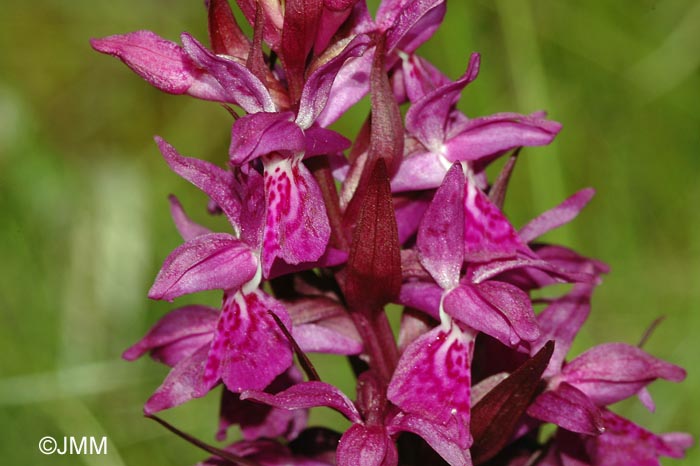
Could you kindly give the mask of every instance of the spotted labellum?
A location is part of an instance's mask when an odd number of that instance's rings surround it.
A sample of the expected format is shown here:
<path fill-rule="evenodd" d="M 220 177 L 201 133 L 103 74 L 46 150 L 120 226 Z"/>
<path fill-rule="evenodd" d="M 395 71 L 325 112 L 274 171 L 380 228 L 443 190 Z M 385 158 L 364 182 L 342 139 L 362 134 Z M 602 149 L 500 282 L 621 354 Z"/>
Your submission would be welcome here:
<path fill-rule="evenodd" d="M 562 126 L 541 112 L 467 117 L 457 106 L 462 92 L 479 76 L 480 54 L 466 57 L 465 73 L 453 80 L 416 52 L 432 36 L 446 15 L 446 0 L 382 0 L 374 17 L 363 0 L 237 0 L 238 16 L 226 0 L 207 0 L 208 44 L 184 32 L 176 42 L 146 30 L 91 40 L 94 50 L 117 58 L 154 87 L 171 94 L 184 94 L 224 106 L 221 130 L 230 135 L 230 145 L 215 162 L 183 155 L 161 137 L 154 138 L 167 167 L 203 192 L 209 212 L 225 216 L 228 226 L 218 233 L 192 221 L 175 195 L 169 198 L 173 221 L 183 240 L 166 258 L 147 296 L 166 301 L 207 290 L 220 290 L 221 306 L 180 305 L 161 318 L 145 336 L 122 354 L 129 361 L 147 354 L 172 369 L 145 404 L 144 413 L 211 455 L 201 465 L 489 465 L 657 465 L 661 456 L 681 458 L 693 440 L 685 433 L 655 434 L 614 412 L 614 403 L 636 395 L 648 409 L 656 409 L 646 386 L 658 379 L 681 383 L 686 371 L 626 343 L 603 343 L 575 356 L 567 353 L 588 316 L 592 294 L 608 270 L 607 265 L 562 246 L 538 242 L 538 237 L 573 220 L 594 195 L 592 188 L 581 190 L 517 230 L 502 211 L 506 190 L 521 148 L 551 144 Z M 234 440 L 217 447 L 178 430 L 156 414 L 218 390 L 221 402 L 216 441 L 225 442 L 231 427 L 236 427 Z M 356 393 L 344 393 L 309 361 L 307 353 L 327 353 L 346 360 L 356 377 Z M 372 111 L 357 135 L 342 135 L 330 125 L 368 94 Z M 350 421 L 346 431 L 307 426 L 309 409 L 329 407 Z M 544 311 L 536 312 L 535 292 L 555 284 L 561 295 L 545 299 Z M 502 157 L 507 159 L 499 176 L 491 180 L 486 169 Z"/>

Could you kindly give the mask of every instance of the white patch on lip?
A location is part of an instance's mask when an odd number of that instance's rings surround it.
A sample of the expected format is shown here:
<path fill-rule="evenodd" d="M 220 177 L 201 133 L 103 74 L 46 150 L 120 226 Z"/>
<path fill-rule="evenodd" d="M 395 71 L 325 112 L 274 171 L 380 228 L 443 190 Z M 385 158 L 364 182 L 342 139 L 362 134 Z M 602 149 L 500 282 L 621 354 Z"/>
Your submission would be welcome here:
<path fill-rule="evenodd" d="M 262 279 L 262 263 L 259 252 L 253 252 L 256 259 L 257 265 L 256 273 L 252 279 L 241 287 L 241 292 L 244 294 L 249 294 L 258 288 L 260 283 Z"/>

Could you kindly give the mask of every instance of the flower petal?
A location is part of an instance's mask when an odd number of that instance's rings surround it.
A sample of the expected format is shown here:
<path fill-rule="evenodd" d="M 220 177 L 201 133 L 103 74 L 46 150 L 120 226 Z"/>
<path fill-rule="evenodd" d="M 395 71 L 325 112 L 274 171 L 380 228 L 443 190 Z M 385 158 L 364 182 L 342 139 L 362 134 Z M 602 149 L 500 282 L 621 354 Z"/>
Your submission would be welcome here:
<path fill-rule="evenodd" d="M 416 245 L 422 265 L 443 289 L 452 289 L 458 284 L 464 259 L 464 211 L 462 203 L 464 194 L 465 177 L 460 164 L 454 164 L 446 176 L 441 186 L 437 191 L 428 209 L 424 215 L 419 228 Z"/>
<path fill-rule="evenodd" d="M 589 450 L 595 465 L 617 466 L 638 465 L 652 465 L 659 464 L 658 457 L 663 456 L 675 458 L 683 458 L 685 449 L 691 446 L 693 442 L 691 435 L 678 433 L 661 435 L 657 435 L 609 411 L 603 411 L 603 420 L 606 426 L 606 433 L 589 441 Z"/>
<path fill-rule="evenodd" d="M 399 295 L 398 302 L 404 305 L 418 309 L 437 319 L 439 318 L 439 310 L 440 302 L 443 292 L 441 288 L 434 283 L 430 282 L 416 281 L 411 281 L 403 284 Z"/>
<path fill-rule="evenodd" d="M 305 141 L 305 146 L 304 157 L 307 158 L 319 155 L 333 155 L 338 154 L 345 150 L 351 146 L 351 141 L 335 131 L 324 128 L 314 125 L 304 131 Z M 347 160 L 342 156 L 343 161 Z"/>
<path fill-rule="evenodd" d="M 263 244 L 263 274 L 268 277 L 274 260 L 277 256 L 289 264 L 316 261 L 324 254 L 330 235 L 330 228 L 320 190 L 314 178 L 299 158 L 291 159 L 276 158 L 266 158 L 264 175 L 267 210 Z"/>
<path fill-rule="evenodd" d="M 337 75 L 348 59 L 359 57 L 367 50 L 370 40 L 368 36 L 361 34 L 353 38 L 342 51 L 312 72 L 306 80 L 301 96 L 296 122 L 303 129 L 309 128 L 323 111 L 329 99 L 332 87 Z"/>
<path fill-rule="evenodd" d="M 570 431 L 590 435 L 599 435 L 605 431 L 605 425 L 602 419 L 600 411 L 586 395 L 568 383 L 562 383 L 555 389 L 546 391 L 539 395 L 526 411 L 528 415 L 540 420 L 553 423 Z"/>
<path fill-rule="evenodd" d="M 470 261 L 486 262 L 499 258 L 513 257 L 519 251 L 528 250 L 520 239 L 513 227 L 502 213 L 475 184 L 469 175 L 466 185 L 466 194 L 464 198 L 464 224 L 465 260 Z"/>
<path fill-rule="evenodd" d="M 414 193 L 408 193 L 401 195 L 394 195 L 393 200 L 399 239 L 399 244 L 405 244 L 417 231 L 421 220 L 430 203 L 431 192 L 416 192 Z"/>
<path fill-rule="evenodd" d="M 239 201 L 232 194 L 232 188 L 234 181 L 232 174 L 208 162 L 195 158 L 184 157 L 177 152 L 174 147 L 161 138 L 156 136 L 155 140 L 164 158 L 172 170 L 207 194 L 224 212 L 232 225 L 236 228 L 238 227 L 241 208 Z"/>
<path fill-rule="evenodd" d="M 398 49 L 406 53 L 412 53 L 423 43 L 431 37 L 443 20 L 446 9 L 446 0 L 422 0 L 420 1 L 396 2 L 382 2 L 386 3 L 393 3 L 392 8 L 384 8 L 378 12 L 377 18 L 385 24 L 389 17 L 395 17 L 392 25 L 386 30 L 387 40 L 387 51 Z"/>
<path fill-rule="evenodd" d="M 539 146 L 549 144 L 561 129 L 561 124 L 536 116 L 532 116 L 510 113 L 501 113 L 469 120 L 461 129 L 459 133 L 450 138 L 445 145 L 445 157 L 452 162 L 469 160 L 473 161 L 495 155 L 522 146 Z"/>
<path fill-rule="evenodd" d="M 425 95 L 422 99 L 410 107 L 406 115 L 406 130 L 413 135 L 427 148 L 437 156 L 443 152 L 443 145 L 447 139 L 448 118 L 458 100 L 460 94 L 466 85 L 475 80 L 478 74 L 480 63 L 480 54 L 472 53 L 467 69 L 462 77 L 458 80 L 442 86 Z"/>
<path fill-rule="evenodd" d="M 435 423 L 415 415 L 405 414 L 402 413 L 393 419 L 388 427 L 392 430 L 412 432 L 425 440 L 430 446 L 437 453 L 451 466 L 472 466 L 471 456 L 467 446 L 461 446 L 450 438 L 444 426 Z"/>
<path fill-rule="evenodd" d="M 633 395 L 657 378 L 661 378 L 675 382 L 680 382 L 685 378 L 686 372 L 680 367 L 658 359 L 650 355 L 637 347 L 621 343 L 607 343 L 595 347 L 585 352 L 566 365 L 562 370 L 561 378 L 586 394 L 599 406 L 605 406 L 627 398 Z"/>
<path fill-rule="evenodd" d="M 203 390 L 202 383 L 202 378 L 206 361 L 208 349 L 208 345 L 204 345 L 195 352 L 186 358 L 180 361 L 170 372 L 162 384 L 147 401 L 144 407 L 144 411 L 147 415 L 182 404 L 194 398 L 204 396 L 209 390 Z"/>
<path fill-rule="evenodd" d="M 185 52 L 195 64 L 213 76 L 225 92 L 225 101 L 237 104 L 248 113 L 263 112 L 272 112 L 276 111 L 275 105 L 269 92 L 264 84 L 249 70 L 243 65 L 229 58 L 213 54 L 189 34 L 183 33 L 181 37 Z"/>
<path fill-rule="evenodd" d="M 518 287 L 526 290 L 543 288 L 545 286 L 557 283 L 580 283 L 597 284 L 600 280 L 598 276 L 599 272 L 588 266 L 598 261 L 582 258 L 576 254 L 573 263 L 566 265 L 582 265 L 581 270 L 570 271 L 558 267 L 547 261 L 531 258 L 524 254 L 519 254 L 513 259 L 493 260 L 489 262 L 468 264 L 464 280 L 475 283 L 480 283 L 497 277 Z M 566 260 L 569 259 L 568 253 L 564 253 Z M 566 249 L 557 247 L 558 251 Z"/>
<path fill-rule="evenodd" d="M 573 220 L 592 198 L 595 192 L 592 188 L 586 188 L 574 194 L 555 207 L 541 214 L 520 229 L 519 234 L 520 238 L 527 244 L 547 232 L 565 224 Z"/>
<path fill-rule="evenodd" d="M 370 49 L 361 56 L 348 59 L 337 74 L 333 83 L 327 100 L 322 112 L 316 117 L 316 122 L 323 127 L 327 127 L 333 123 L 351 107 L 363 98 L 369 90 L 369 73 L 374 54 L 374 49 Z"/>
<path fill-rule="evenodd" d="M 402 355 L 387 390 L 387 398 L 405 412 L 410 413 L 444 426 L 449 426 L 452 438 L 462 445 L 469 445 L 470 392 L 471 378 L 470 370 L 474 341 L 474 335 L 460 329 L 456 323 L 450 323 L 449 329 L 441 325 L 420 337 L 408 346 Z"/>
<path fill-rule="evenodd" d="M 239 166 L 257 158 L 275 152 L 281 152 L 287 155 L 295 155 L 303 153 L 305 148 L 305 141 L 303 132 L 292 120 L 294 115 L 290 112 L 278 113 L 269 113 L 262 112 L 247 115 L 237 120 L 232 127 L 231 140 L 229 151 L 230 160 L 233 165 Z"/>
<path fill-rule="evenodd" d="M 449 162 L 440 156 L 436 156 L 433 152 L 428 151 L 426 152 L 415 152 L 403 159 L 396 174 L 392 178 L 391 182 L 392 192 L 396 193 L 401 192 L 423 190 L 437 188 L 441 183 L 449 168 Z"/>
<path fill-rule="evenodd" d="M 241 395 L 241 399 L 245 400 L 250 399 L 275 407 L 291 410 L 324 406 L 335 410 L 341 413 L 353 423 L 362 423 L 361 417 L 355 406 L 350 399 L 337 388 L 327 383 L 316 381 L 309 381 L 296 384 L 289 388 L 276 394 L 271 394 L 256 390 L 246 390 Z"/>
<path fill-rule="evenodd" d="M 99 39 L 91 39 L 91 46 L 99 52 L 117 57 L 136 73 L 158 89 L 173 94 L 189 94 L 198 98 L 221 101 L 225 99 L 225 92 L 217 82 L 197 67 L 180 46 L 173 42 L 164 39 L 150 31 L 143 30 L 121 35 L 115 35 Z"/>
<path fill-rule="evenodd" d="M 330 354 L 349 355 L 354 355 L 362 352 L 363 346 L 361 339 L 354 328 L 355 337 L 348 335 L 345 331 L 340 331 L 333 327 L 333 320 L 327 319 L 318 323 L 310 323 L 299 325 L 294 328 L 293 334 L 294 338 L 304 352 L 313 352 Z M 334 320 L 343 319 L 342 326 L 353 325 L 351 320 L 346 317 L 339 317 Z"/>
<path fill-rule="evenodd" d="M 168 365 L 173 366 L 182 359 L 195 351 L 208 341 L 202 342 L 199 337 L 203 335 L 210 339 L 215 327 L 218 316 L 218 311 L 209 307 L 198 305 L 191 305 L 173 310 L 160 319 L 141 340 L 126 350 L 122 355 L 124 359 L 132 361 L 140 357 L 148 351 L 159 350 L 159 359 Z M 172 345 L 179 343 L 176 351 L 172 351 Z"/>
<path fill-rule="evenodd" d="M 175 249 L 165 261 L 148 295 L 152 299 L 162 299 L 170 301 L 179 296 L 200 291 L 218 289 L 226 290 L 237 289 L 245 283 L 252 279 L 257 269 L 257 260 L 251 251 L 248 245 L 230 235 L 221 233 L 214 233 L 199 236 Z"/>
<path fill-rule="evenodd" d="M 275 321 L 267 312 L 272 311 L 278 316 L 287 329 L 291 331 L 291 322 L 284 307 L 274 299 L 257 289 L 249 293 L 237 292 L 226 295 L 214 338 L 209 352 L 204 377 L 204 385 L 209 388 L 221 379 L 230 391 L 237 393 L 247 389 L 264 389 L 280 374 L 292 365 L 292 353 L 289 342 Z"/>
<path fill-rule="evenodd" d="M 338 445 L 336 456 L 338 466 L 396 466 L 398 463 L 398 453 L 395 443 L 388 435 L 383 426 L 373 426 L 367 427 L 360 424 L 354 424 L 343 434 Z"/>
<path fill-rule="evenodd" d="M 586 320 L 590 312 L 590 303 L 593 286 L 589 284 L 576 284 L 568 294 L 550 303 L 537 317 L 541 332 L 540 336 L 531 346 L 531 354 L 535 354 L 550 340 L 555 340 L 555 347 L 554 352 L 544 376 L 549 377 L 559 373 L 574 339 Z"/>
<path fill-rule="evenodd" d="M 445 296 L 443 304 L 445 311 L 454 318 L 475 329 L 483 332 L 497 339 L 507 346 L 515 347 L 522 341 L 534 341 L 539 335 L 539 330 L 530 301 L 526 293 L 514 286 L 504 282 L 488 281 L 483 283 L 472 285 L 463 284 L 455 288 Z"/>
<path fill-rule="evenodd" d="M 182 206 L 176 196 L 170 195 L 168 199 L 170 203 L 170 207 L 171 215 L 178 231 L 184 240 L 188 241 L 202 235 L 212 233 L 209 229 L 194 222 L 188 217 L 184 211 Z"/>

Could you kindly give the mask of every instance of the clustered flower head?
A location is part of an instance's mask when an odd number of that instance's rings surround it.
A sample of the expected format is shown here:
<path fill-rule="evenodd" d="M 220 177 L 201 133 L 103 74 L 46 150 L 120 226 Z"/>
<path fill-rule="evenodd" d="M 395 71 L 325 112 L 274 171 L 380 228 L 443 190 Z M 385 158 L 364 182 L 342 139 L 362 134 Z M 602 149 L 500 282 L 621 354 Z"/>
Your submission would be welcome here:
<path fill-rule="evenodd" d="M 383 0 L 373 19 L 364 0 L 236 0 L 252 29 L 252 38 L 242 32 L 226 0 L 208 0 L 209 47 L 185 32 L 177 44 L 146 30 L 92 40 L 95 50 L 114 56 L 159 90 L 221 103 L 232 115 L 230 149 L 224 166 L 184 156 L 159 136 L 155 140 L 169 168 L 207 194 L 210 213 L 226 215 L 231 229 L 215 233 L 189 219 L 176 197 L 170 196 L 171 214 L 184 242 L 167 257 L 148 296 L 168 301 L 204 290 L 222 290 L 220 309 L 193 304 L 172 310 L 123 355 L 130 361 L 147 353 L 173 369 L 143 408 L 149 417 L 222 387 L 218 440 L 225 441 L 229 427 L 237 425 L 243 438 L 221 449 L 205 447 L 215 455 L 201 464 L 290 465 L 504 464 L 509 465 L 654 465 L 660 456 L 680 458 L 693 441 L 686 433 L 654 434 L 609 410 L 609 405 L 635 395 L 650 409 L 655 409 L 646 385 L 659 378 L 677 382 L 685 378 L 684 370 L 625 343 L 605 343 L 567 360 L 568 348 L 589 314 L 591 295 L 608 267 L 562 246 L 536 242 L 541 235 L 572 220 L 594 195 L 585 188 L 516 230 L 502 212 L 508 181 L 522 146 L 548 145 L 562 128 L 542 112 L 468 117 L 456 107 L 462 91 L 479 75 L 480 56 L 472 53 L 462 76 L 453 81 L 415 51 L 436 31 L 446 12 L 445 0 Z M 329 353 L 348 359 L 357 379 L 356 394 L 345 394 L 315 370 L 305 354 L 310 352 Z M 372 109 L 358 134 L 349 139 L 329 127 L 368 93 Z M 307 425 L 308 409 L 321 406 L 337 410 L 352 423 L 344 433 Z M 571 284 L 561 297 L 532 299 L 533 292 L 557 283 Z M 508 157 L 498 177 L 490 181 L 485 168 L 501 157 Z M 386 314 L 402 312 L 397 336 L 393 332 Z M 539 434 L 546 422 L 558 426 L 548 439 Z M 536 315 L 532 302 L 546 307 Z"/>

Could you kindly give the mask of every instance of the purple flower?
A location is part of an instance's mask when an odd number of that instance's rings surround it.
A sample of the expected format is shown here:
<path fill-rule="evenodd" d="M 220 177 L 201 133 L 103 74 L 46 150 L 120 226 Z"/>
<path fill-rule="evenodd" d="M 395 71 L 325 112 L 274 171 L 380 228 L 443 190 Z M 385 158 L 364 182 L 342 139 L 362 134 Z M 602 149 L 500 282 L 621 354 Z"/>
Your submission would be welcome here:
<path fill-rule="evenodd" d="M 685 450 L 691 446 L 694 440 L 686 433 L 670 433 L 657 435 L 605 409 L 602 413 L 602 419 L 606 427 L 605 434 L 593 437 L 580 435 L 562 430 L 558 430 L 546 457 L 540 463 L 546 466 L 557 466 L 561 464 L 587 466 L 623 466 L 632 465 L 649 466 L 661 464 L 658 459 L 662 456 L 674 458 L 683 458 Z"/>
<path fill-rule="evenodd" d="M 646 385 L 659 378 L 680 383 L 686 371 L 625 343 L 602 343 L 567 361 L 572 342 L 589 315 L 591 295 L 609 267 L 563 246 L 536 242 L 540 236 L 573 220 L 592 198 L 593 189 L 582 189 L 517 230 L 503 213 L 504 199 L 520 148 L 550 144 L 562 127 L 538 112 L 527 115 L 506 112 L 471 119 L 456 109 L 462 92 L 479 74 L 480 54 L 472 53 L 465 73 L 454 82 L 416 51 L 435 32 L 447 11 L 445 0 L 383 0 L 374 19 L 363 0 L 240 0 L 236 2 L 254 34 L 247 38 L 226 0 L 207 0 L 209 48 L 185 32 L 177 45 L 147 30 L 92 40 L 95 50 L 116 57 L 157 89 L 222 103 L 233 118 L 226 168 L 196 158 L 184 157 L 158 136 L 156 142 L 169 168 L 206 194 L 210 213 L 225 215 L 231 231 L 215 232 L 190 220 L 175 196 L 170 197 L 171 214 L 184 242 L 167 256 L 147 296 L 170 301 L 202 290 L 221 290 L 221 308 L 193 305 L 181 306 L 162 317 L 142 339 L 123 353 L 129 361 L 148 353 L 172 369 L 143 407 L 147 417 L 222 387 L 217 439 L 223 440 L 230 426 L 238 426 L 244 438 L 220 450 L 158 421 L 213 456 L 199 464 L 321 465 L 476 464 L 529 464 L 533 458 L 546 465 L 602 465 L 657 464 L 660 456 L 681 457 L 692 441 L 686 434 L 655 435 L 610 411 L 609 406 L 634 394 L 652 411 L 655 407 Z M 357 381 L 355 401 L 321 377 L 307 356 L 308 351 L 347 356 Z M 371 114 L 352 140 L 328 127 L 369 92 Z M 352 423 L 344 433 L 306 426 L 309 408 L 329 406 Z M 390 302 L 404 306 L 397 338 L 389 322 Z M 510 151 L 514 151 L 495 180 L 489 180 L 487 166 Z M 555 284 L 568 284 L 563 296 L 538 298 L 540 290 Z M 555 435 L 539 443 L 544 422 L 558 426 Z M 536 303 L 547 307 L 535 315 Z"/>
<path fill-rule="evenodd" d="M 528 116 L 510 113 L 504 113 L 470 120 L 454 108 L 462 90 L 477 77 L 480 61 L 479 54 L 472 54 L 466 73 L 455 82 L 444 82 L 444 79 L 436 80 L 433 73 L 425 76 L 432 81 L 423 85 L 429 88 L 434 80 L 436 86 L 413 103 L 406 115 L 406 128 L 408 136 L 416 140 L 415 149 L 407 153 L 399 171 L 392 181 L 392 189 L 397 192 L 410 190 L 437 188 L 451 164 L 457 161 L 469 161 L 482 167 L 489 161 L 507 151 L 517 147 L 545 145 L 549 144 L 560 130 L 562 125 L 543 119 L 543 115 L 539 113 Z"/>
<path fill-rule="evenodd" d="M 339 441 L 336 460 L 338 465 L 396 465 L 398 460 L 395 439 L 400 432 L 411 432 L 420 436 L 446 460 L 453 465 L 470 465 L 471 461 L 467 450 L 452 439 L 444 426 L 419 416 L 400 412 L 381 402 L 381 393 L 377 391 L 377 381 L 367 372 L 359 382 L 358 389 L 371 399 L 358 402 L 360 409 L 345 395 L 333 386 L 322 382 L 307 382 L 298 384 L 283 392 L 274 395 L 253 391 L 247 391 L 242 394 L 242 399 L 250 399 L 278 408 L 293 410 L 322 406 L 329 407 L 341 413 L 353 423 Z M 379 399 L 367 394 L 379 395 Z"/>

